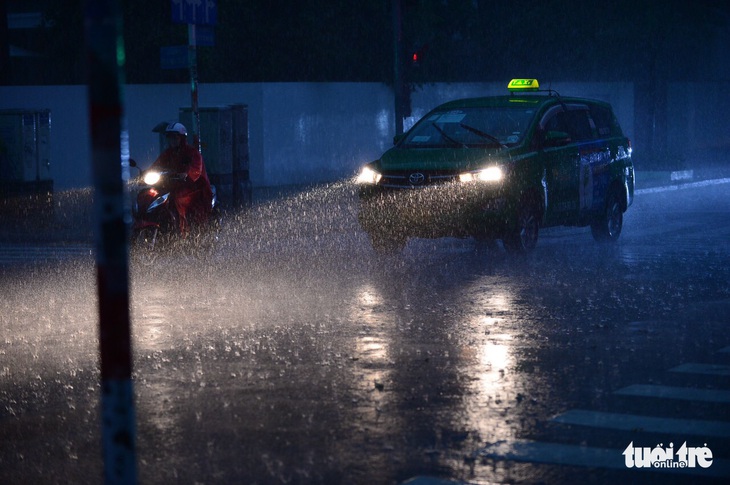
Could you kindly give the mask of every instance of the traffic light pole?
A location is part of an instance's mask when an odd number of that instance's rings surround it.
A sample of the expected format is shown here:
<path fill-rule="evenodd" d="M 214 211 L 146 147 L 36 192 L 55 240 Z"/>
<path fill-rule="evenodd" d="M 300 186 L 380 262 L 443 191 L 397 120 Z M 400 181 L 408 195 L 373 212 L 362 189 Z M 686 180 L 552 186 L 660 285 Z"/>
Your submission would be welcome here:
<path fill-rule="evenodd" d="M 402 15 L 401 0 L 392 0 L 392 14 L 394 38 L 394 90 L 395 132 L 396 136 L 403 134 L 404 105 L 403 100 L 404 88 L 402 58 L 403 49 L 402 42 Z"/>

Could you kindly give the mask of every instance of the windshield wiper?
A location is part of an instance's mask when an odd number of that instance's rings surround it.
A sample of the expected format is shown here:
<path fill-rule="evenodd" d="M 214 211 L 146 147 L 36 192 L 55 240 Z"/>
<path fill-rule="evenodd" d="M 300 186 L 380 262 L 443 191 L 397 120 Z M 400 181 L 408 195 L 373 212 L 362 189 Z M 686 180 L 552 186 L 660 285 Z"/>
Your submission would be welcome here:
<path fill-rule="evenodd" d="M 447 140 L 457 145 L 459 145 L 464 148 L 470 148 L 464 143 L 456 140 L 450 136 L 441 128 L 434 122 L 432 122 L 433 127 Z"/>
<path fill-rule="evenodd" d="M 461 127 L 479 136 L 490 140 L 498 144 L 502 148 L 506 148 L 508 147 L 504 144 L 497 138 L 476 128 L 470 126 L 460 122 L 460 127 Z"/>

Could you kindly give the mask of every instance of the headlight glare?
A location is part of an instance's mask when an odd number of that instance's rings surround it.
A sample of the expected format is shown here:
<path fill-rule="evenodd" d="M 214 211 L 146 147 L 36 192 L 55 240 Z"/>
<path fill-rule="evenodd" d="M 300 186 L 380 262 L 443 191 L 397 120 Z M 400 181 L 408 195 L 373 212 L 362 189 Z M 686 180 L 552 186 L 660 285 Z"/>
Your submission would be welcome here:
<path fill-rule="evenodd" d="M 159 172 L 152 171 L 145 173 L 143 180 L 145 184 L 150 185 L 155 185 L 160 180 L 161 176 Z"/>
<path fill-rule="evenodd" d="M 496 166 L 493 166 L 477 171 L 459 174 L 459 181 L 464 182 L 478 181 L 485 182 L 497 182 L 503 180 L 504 174 L 501 168 Z"/>
<path fill-rule="evenodd" d="M 381 174 L 371 168 L 366 166 L 361 171 L 356 180 L 357 184 L 377 184 L 381 180 L 382 176 Z"/>

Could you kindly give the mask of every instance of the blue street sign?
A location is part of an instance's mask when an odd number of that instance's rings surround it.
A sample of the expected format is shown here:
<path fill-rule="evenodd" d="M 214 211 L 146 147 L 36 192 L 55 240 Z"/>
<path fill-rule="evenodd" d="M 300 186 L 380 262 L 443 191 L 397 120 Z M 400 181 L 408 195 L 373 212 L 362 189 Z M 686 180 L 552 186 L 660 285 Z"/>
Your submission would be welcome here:
<path fill-rule="evenodd" d="M 175 23 L 181 23 L 203 25 L 215 25 L 217 22 L 217 5 L 216 0 L 171 0 L 172 14 L 172 21 Z"/>

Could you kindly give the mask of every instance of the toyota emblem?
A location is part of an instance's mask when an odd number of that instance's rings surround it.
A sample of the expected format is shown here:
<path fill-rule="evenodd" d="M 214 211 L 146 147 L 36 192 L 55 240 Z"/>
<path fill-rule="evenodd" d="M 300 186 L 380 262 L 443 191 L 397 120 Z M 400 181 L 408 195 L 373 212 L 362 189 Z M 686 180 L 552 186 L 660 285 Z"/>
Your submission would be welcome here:
<path fill-rule="evenodd" d="M 418 172 L 410 174 L 409 179 L 409 183 L 412 185 L 420 185 L 424 183 L 426 179 L 425 175 L 423 173 Z"/>

